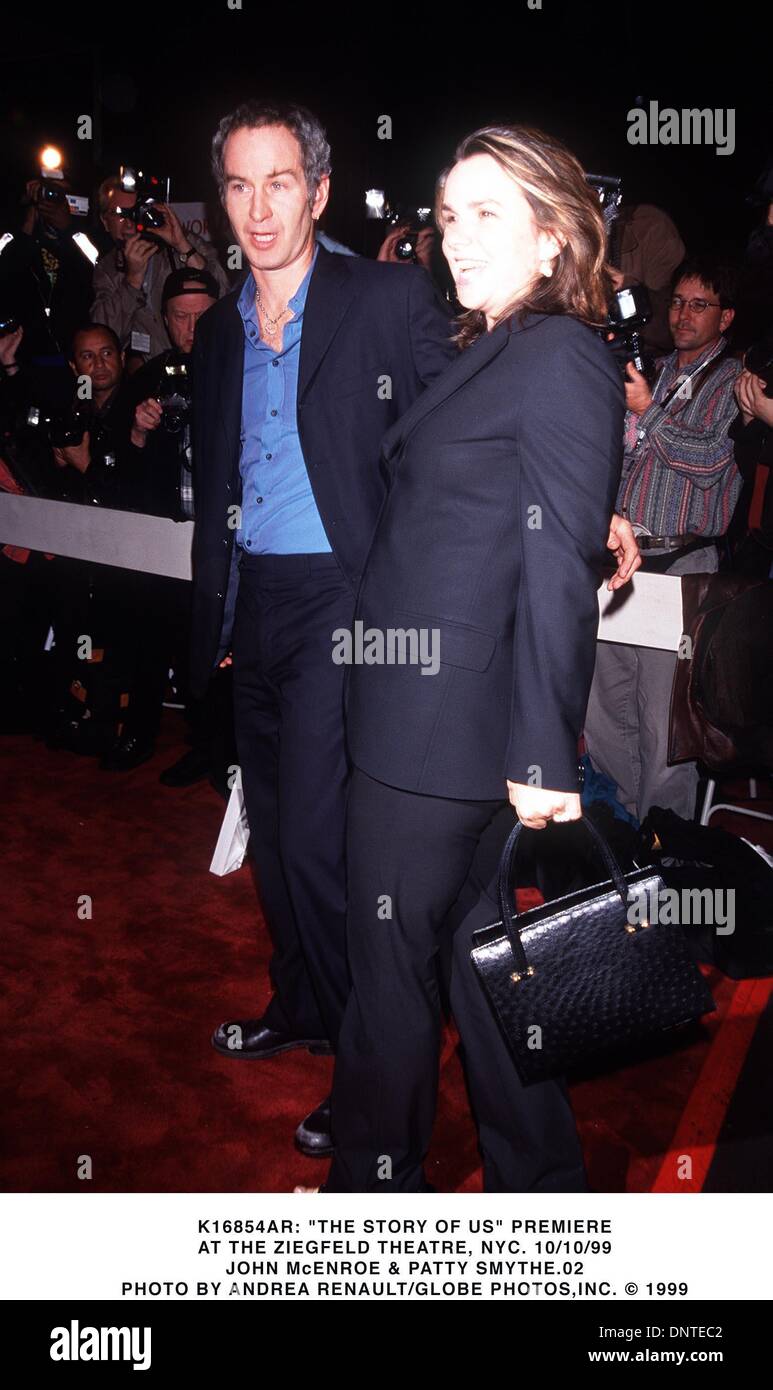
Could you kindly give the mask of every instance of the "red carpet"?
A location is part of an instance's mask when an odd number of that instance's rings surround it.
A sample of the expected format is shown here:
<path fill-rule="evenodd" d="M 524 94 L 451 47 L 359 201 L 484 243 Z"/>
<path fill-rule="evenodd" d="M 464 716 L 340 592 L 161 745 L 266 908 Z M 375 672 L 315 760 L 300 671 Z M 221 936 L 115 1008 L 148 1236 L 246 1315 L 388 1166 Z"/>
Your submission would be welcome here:
<path fill-rule="evenodd" d="M 0 1184 L 9 1191 L 83 1190 L 79 1172 L 90 1159 L 92 1191 L 282 1191 L 322 1180 L 326 1166 L 297 1154 L 291 1141 L 297 1123 L 328 1091 L 333 1060 L 296 1052 L 262 1063 L 239 1063 L 218 1057 L 208 1043 L 213 1027 L 225 1017 L 259 1013 L 268 996 L 266 932 L 259 923 L 249 869 L 218 879 L 208 869 L 224 806 L 206 783 L 179 792 L 160 785 L 157 774 L 181 753 L 179 715 L 166 711 L 163 737 L 155 759 L 128 775 L 100 773 L 94 760 L 50 751 L 29 737 L 3 739 L 3 840 L 5 855 L 4 1151 Z M 719 1010 L 687 1047 L 572 1086 L 592 1186 L 599 1191 L 697 1191 L 722 1140 L 725 1115 L 773 982 L 735 982 L 708 971 Z M 479 1160 L 453 1034 L 449 1029 L 444 1046 L 439 1111 L 428 1176 L 438 1190 L 480 1190 Z M 674 1155 L 694 1152 L 692 1184 L 677 1177 Z M 743 1190 L 726 1163 L 718 1190 Z"/>

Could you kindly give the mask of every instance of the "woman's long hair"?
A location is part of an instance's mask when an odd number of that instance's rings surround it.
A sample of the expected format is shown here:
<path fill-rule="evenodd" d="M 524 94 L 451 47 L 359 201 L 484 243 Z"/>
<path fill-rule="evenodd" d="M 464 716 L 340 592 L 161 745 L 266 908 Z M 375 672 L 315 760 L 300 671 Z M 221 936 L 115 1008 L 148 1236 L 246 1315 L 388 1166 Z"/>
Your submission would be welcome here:
<path fill-rule="evenodd" d="M 515 313 L 568 314 L 596 328 L 606 323 L 611 284 L 605 265 L 607 251 L 605 228 L 597 195 L 588 185 L 581 164 L 561 142 L 539 130 L 520 125 L 482 127 L 462 140 L 455 152 L 454 163 L 479 153 L 490 155 L 517 184 L 531 209 L 538 229 L 552 232 L 563 247 L 553 261 L 553 276 L 540 275 L 515 301 L 504 307 L 497 319 L 497 324 Z M 468 347 L 486 331 L 486 318 L 482 310 L 467 310 L 458 315 L 455 340 L 460 348 Z M 440 176 L 436 189 L 435 219 L 442 232 L 441 207 L 448 168 Z"/>

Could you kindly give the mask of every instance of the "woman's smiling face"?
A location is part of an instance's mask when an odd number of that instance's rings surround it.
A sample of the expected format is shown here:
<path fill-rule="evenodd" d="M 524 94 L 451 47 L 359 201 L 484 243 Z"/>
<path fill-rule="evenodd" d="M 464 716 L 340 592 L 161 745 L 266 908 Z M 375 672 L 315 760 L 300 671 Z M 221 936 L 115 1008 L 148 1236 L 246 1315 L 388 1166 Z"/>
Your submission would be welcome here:
<path fill-rule="evenodd" d="M 446 179 L 440 213 L 443 236 L 442 247 L 454 280 L 459 301 L 465 308 L 483 311 L 490 329 L 504 307 L 522 296 L 543 273 L 542 266 L 558 254 L 559 246 L 552 234 L 538 229 L 530 205 L 518 185 L 490 154 L 477 153 L 454 164 Z"/>

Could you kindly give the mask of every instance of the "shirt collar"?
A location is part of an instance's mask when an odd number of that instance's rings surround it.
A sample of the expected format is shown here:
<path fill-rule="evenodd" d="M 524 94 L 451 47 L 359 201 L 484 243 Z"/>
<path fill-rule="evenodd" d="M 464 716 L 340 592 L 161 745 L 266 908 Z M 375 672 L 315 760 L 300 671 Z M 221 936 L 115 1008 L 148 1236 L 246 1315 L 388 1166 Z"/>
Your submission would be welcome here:
<path fill-rule="evenodd" d="M 256 287 L 252 270 L 250 270 L 245 280 L 237 302 L 238 309 L 244 323 L 250 322 L 257 325 L 257 314 L 255 302 Z M 292 309 L 294 316 L 290 323 L 296 323 L 303 315 L 311 277 L 318 257 L 319 244 L 315 242 L 312 260 L 307 272 L 298 289 L 288 302 L 288 307 Z"/>
<path fill-rule="evenodd" d="M 720 335 L 718 339 L 707 345 L 702 351 L 687 367 L 682 370 L 692 376 L 695 372 L 725 349 L 728 340 L 724 335 Z M 678 353 L 675 349 L 667 359 L 669 368 L 676 369 L 678 365 Z"/>

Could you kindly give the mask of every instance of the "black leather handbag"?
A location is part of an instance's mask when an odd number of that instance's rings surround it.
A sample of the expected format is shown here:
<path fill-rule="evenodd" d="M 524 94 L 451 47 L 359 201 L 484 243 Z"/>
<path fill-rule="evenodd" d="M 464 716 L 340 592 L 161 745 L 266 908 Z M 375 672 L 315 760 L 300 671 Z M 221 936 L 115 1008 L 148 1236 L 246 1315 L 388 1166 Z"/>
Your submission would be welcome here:
<path fill-rule="evenodd" d="M 572 1066 L 616 1048 L 670 1030 L 716 1009 L 715 1002 L 688 950 L 679 925 L 657 921 L 665 883 L 653 866 L 623 874 L 604 838 L 585 813 L 582 822 L 592 834 L 612 879 L 519 914 L 512 908 L 511 873 L 522 824 L 517 821 L 501 854 L 498 879 L 500 921 L 473 933 L 472 962 L 524 1085 L 563 1075 Z"/>

